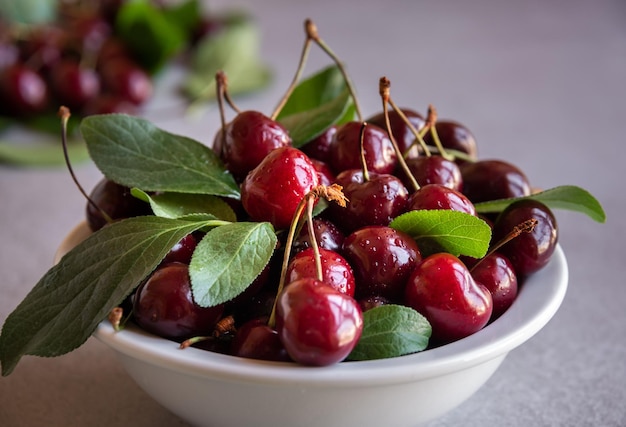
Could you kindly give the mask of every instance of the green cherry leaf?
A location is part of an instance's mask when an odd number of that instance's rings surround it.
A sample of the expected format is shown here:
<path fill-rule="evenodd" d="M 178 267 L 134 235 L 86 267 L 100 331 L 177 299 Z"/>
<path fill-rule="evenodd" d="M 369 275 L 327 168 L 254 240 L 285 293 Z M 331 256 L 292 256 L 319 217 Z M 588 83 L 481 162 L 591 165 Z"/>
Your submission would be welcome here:
<path fill-rule="evenodd" d="M 299 147 L 313 139 L 332 125 L 344 123 L 354 118 L 354 108 L 353 101 L 342 74 L 337 66 L 330 66 L 318 72 L 299 83 L 278 115 L 277 120 L 288 129 L 295 147 Z"/>
<path fill-rule="evenodd" d="M 134 187 L 131 191 L 132 195 L 150 204 L 153 212 L 157 216 L 168 218 L 179 218 L 194 214 L 208 214 L 213 216 L 217 219 L 229 222 L 236 222 L 237 218 L 235 212 L 225 201 L 218 197 L 210 195 L 199 195 L 183 193 L 160 193 L 152 196 Z"/>
<path fill-rule="evenodd" d="M 421 351 L 427 347 L 432 331 L 430 323 L 425 317 L 413 309 L 404 306 L 389 304 L 368 310 L 363 313 L 363 332 L 357 344 L 348 357 L 349 360 L 370 360 L 397 357 Z"/>
<path fill-rule="evenodd" d="M 407 233 L 415 239 L 424 257 L 439 252 L 447 252 L 456 256 L 463 255 L 480 258 L 486 254 L 489 246 L 491 235 L 491 229 L 483 220 L 473 215 L 461 212 L 449 210 L 414 210 L 401 215 L 395 218 L 389 225 L 393 228 Z"/>
<path fill-rule="evenodd" d="M 500 212 L 513 202 L 522 199 L 533 199 L 541 202 L 552 209 L 562 209 L 569 210 L 585 214 L 595 221 L 603 224 L 606 220 L 606 215 L 600 203 L 593 195 L 583 188 L 571 185 L 564 185 L 555 187 L 529 196 L 505 199 L 483 202 L 475 204 L 477 212 L 482 213 L 489 213 Z"/>
<path fill-rule="evenodd" d="M 66 165 L 64 154 L 61 145 L 53 141 L 29 142 L 27 143 L 15 142 L 0 142 L 0 163 L 4 163 L 22 167 L 57 167 Z M 67 146 L 69 159 L 72 164 L 78 164 L 89 160 L 89 154 L 86 146 L 83 141 L 77 140 L 68 142 Z"/>
<path fill-rule="evenodd" d="M 122 114 L 109 114 L 88 116 L 81 122 L 80 129 L 93 161 L 106 177 L 118 183 L 132 188 L 136 187 L 145 191 L 174 192 L 197 194 L 205 194 L 235 198 L 239 198 L 239 188 L 234 179 L 211 149 L 197 141 L 161 130 L 145 119 Z"/>
<path fill-rule="evenodd" d="M 215 228 L 208 232 L 198 244 L 193 254 L 189 269 L 194 299 L 200 306 L 207 307 L 214 306 L 229 301 L 244 291 L 262 271 L 268 263 L 275 249 L 277 240 L 273 227 L 269 223 L 239 222 Z"/>
<path fill-rule="evenodd" d="M 8 375 L 13 371 L 22 356 L 31 355 L 50 357 L 65 354 L 77 348 L 85 342 L 100 322 L 106 318 L 111 309 L 120 304 L 144 278 L 148 276 L 176 243 L 186 235 L 213 223 L 214 219 L 175 220 L 149 216 L 128 219 L 113 223 L 92 234 L 70 251 L 46 273 L 5 321 L 0 338 L 0 360 L 2 364 L 2 375 Z"/>

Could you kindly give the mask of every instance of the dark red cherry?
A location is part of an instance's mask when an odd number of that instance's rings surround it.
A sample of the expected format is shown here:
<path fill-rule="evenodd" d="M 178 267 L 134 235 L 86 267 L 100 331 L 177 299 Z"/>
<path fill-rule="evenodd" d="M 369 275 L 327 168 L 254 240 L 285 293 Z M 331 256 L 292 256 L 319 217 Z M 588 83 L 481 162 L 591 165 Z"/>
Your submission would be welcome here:
<path fill-rule="evenodd" d="M 174 262 L 177 262 L 189 265 L 194 251 L 197 245 L 197 241 L 196 237 L 192 234 L 188 234 L 175 244 L 165 257 L 161 263 L 162 265 Z"/>
<path fill-rule="evenodd" d="M 516 298 L 518 290 L 518 284 L 516 275 L 513 266 L 505 255 L 495 252 L 482 259 L 476 266 L 471 268 L 470 272 L 475 281 L 483 285 L 490 291 L 493 302 L 493 310 L 491 320 L 494 320 L 502 315 L 513 303 Z"/>
<path fill-rule="evenodd" d="M 99 76 L 94 69 L 81 66 L 77 61 L 69 59 L 59 61 L 54 65 L 50 71 L 50 84 L 54 94 L 60 103 L 72 109 L 79 110 L 88 102 L 100 93 L 100 80 Z"/>
<path fill-rule="evenodd" d="M 471 159 L 477 159 L 477 146 L 475 138 L 469 129 L 462 124 L 455 121 L 447 120 L 438 120 L 435 125 L 436 130 L 443 147 L 466 153 Z M 431 132 L 427 132 L 424 136 L 424 141 L 430 146 L 435 146 Z"/>
<path fill-rule="evenodd" d="M 319 248 L 322 276 L 321 280 L 340 292 L 354 297 L 355 289 L 355 280 L 353 271 L 348 261 L 336 252 L 329 250 Z M 289 262 L 286 274 L 286 281 L 289 283 L 304 278 L 317 278 L 317 272 L 315 258 L 315 254 L 312 248 L 308 248 L 296 254 Z"/>
<path fill-rule="evenodd" d="M 276 311 L 276 328 L 283 344 L 291 358 L 298 363 L 317 366 L 327 366 L 344 360 L 352 350 L 360 338 L 363 327 L 362 313 L 358 304 L 353 298 L 336 290 L 323 282 L 310 278 L 305 278 L 288 284 L 284 287 L 277 300 Z"/>
<path fill-rule="evenodd" d="M 557 223 L 553 213 L 545 204 L 535 200 L 525 199 L 510 204 L 497 218 L 493 228 L 492 242 L 497 242 L 504 237 L 520 224 L 531 219 L 536 219 L 537 223 L 531 232 L 525 232 L 511 240 L 499 249 L 511 262 L 518 276 L 526 276 L 544 267 L 552 257 L 558 241 L 558 234 Z"/>
<path fill-rule="evenodd" d="M 397 301 L 402 298 L 404 287 L 409 276 L 415 267 L 421 260 L 421 253 L 415 241 L 406 233 L 384 226 L 367 226 L 359 229 L 347 236 L 344 242 L 343 251 L 345 257 L 352 266 L 356 282 L 356 299 L 362 299 L 372 296 L 383 297 L 392 301 Z"/>
<path fill-rule="evenodd" d="M 531 192 L 531 188 L 527 177 L 518 167 L 508 162 L 500 160 L 493 160 L 488 159 L 474 162 L 468 162 L 461 165 L 460 167 L 463 180 L 463 192 L 473 203 L 506 198 L 528 196 Z"/>
<path fill-rule="evenodd" d="M 139 110 L 138 106 L 122 97 L 111 94 L 101 94 L 87 101 L 84 106 L 82 112 L 84 116 L 99 114 L 121 113 L 125 114 L 134 115 L 138 114 Z"/>
<path fill-rule="evenodd" d="M 50 68 L 63 57 L 65 47 L 69 36 L 65 30 L 51 25 L 43 25 L 41 26 L 34 26 L 18 43 L 20 54 L 20 60 L 28 64 L 42 73 L 42 75 L 46 75 Z"/>
<path fill-rule="evenodd" d="M 330 204 L 328 210 L 328 217 L 345 232 L 350 232 L 358 228 L 370 225 L 388 225 L 394 217 L 405 212 L 409 195 L 408 191 L 399 178 L 389 174 L 369 173 L 369 180 L 364 181 L 362 172 L 358 170 L 347 170 L 338 174 L 336 182 L 343 187 L 343 192 L 348 200 L 345 208 L 334 203 Z"/>
<path fill-rule="evenodd" d="M 47 86 L 43 78 L 36 72 L 19 63 L 17 63 L 5 68 L 0 75 L 0 100 L 2 104 L 0 108 L 9 115 L 22 118 L 34 115 L 43 112 L 49 104 L 49 96 Z"/>
<path fill-rule="evenodd" d="M 430 184 L 439 184 L 461 192 L 463 183 L 461 172 L 459 166 L 453 161 L 449 160 L 437 155 L 431 156 L 422 156 L 408 159 L 406 163 L 412 175 L 420 186 L 424 186 Z M 413 188 L 411 183 L 402 169 L 398 168 L 396 174 L 400 177 L 407 188 Z"/>
<path fill-rule="evenodd" d="M 342 125 L 335 134 L 331 142 L 329 164 L 336 174 L 349 169 L 361 169 L 361 133 L 362 123 L 358 122 L 349 122 Z M 363 134 L 363 149 L 367 167 L 370 172 L 384 174 L 391 174 L 395 169 L 397 162 L 397 158 L 396 153 L 386 131 L 379 127 L 374 125 L 366 125 Z"/>
<path fill-rule="evenodd" d="M 90 199 L 95 203 L 98 208 L 94 207 L 91 203 L 88 203 L 86 209 L 86 219 L 89 226 L 92 231 L 96 231 L 107 224 L 107 220 L 103 217 L 101 209 L 113 220 L 117 220 L 136 216 L 147 215 L 152 213 L 149 205 L 131 195 L 129 188 L 116 183 L 107 179 L 103 179 L 96 184 L 90 194 Z"/>
<path fill-rule="evenodd" d="M 418 157 L 418 149 L 416 145 L 407 155 L 407 151 L 412 145 L 416 138 L 411 130 L 402 117 L 394 110 L 390 110 L 388 113 L 391 130 L 401 152 L 405 154 L 406 158 Z M 402 108 L 401 110 L 408 120 L 417 131 L 421 130 L 425 124 L 425 120 L 423 116 L 412 109 Z M 365 121 L 386 130 L 386 124 L 384 112 L 380 112 Z"/>
<path fill-rule="evenodd" d="M 329 128 L 311 141 L 308 142 L 301 147 L 302 151 L 312 159 L 315 159 L 326 163 L 330 163 L 330 146 L 333 138 L 337 131 L 338 127 L 334 125 Z"/>
<path fill-rule="evenodd" d="M 474 204 L 464 195 L 460 192 L 445 186 L 437 184 L 429 184 L 423 186 L 409 197 L 407 207 L 407 211 L 418 210 L 452 210 L 462 212 L 476 216 L 476 210 Z"/>
<path fill-rule="evenodd" d="M 313 226 L 315 238 L 318 245 L 321 248 L 337 252 L 341 251 L 345 235 L 334 223 L 327 219 L 317 217 L 313 219 Z M 300 251 L 305 249 L 311 247 L 311 241 L 308 227 L 303 227 L 298 236 L 294 239 L 293 248 L 296 251 Z"/>
<path fill-rule="evenodd" d="M 321 185 L 328 186 L 334 183 L 336 179 L 335 175 L 330 168 L 326 163 L 316 159 L 310 159 L 314 166 L 318 174 L 319 181 Z"/>
<path fill-rule="evenodd" d="M 245 323 L 237 329 L 236 335 L 231 342 L 230 347 L 230 354 L 234 356 L 242 357 L 260 360 L 275 361 L 289 361 L 291 360 L 276 330 L 268 326 L 267 322 L 265 318 L 255 318 Z"/>
<path fill-rule="evenodd" d="M 158 269 L 138 288 L 134 298 L 133 309 L 134 318 L 140 327 L 147 331 L 162 337 L 175 340 L 183 340 L 200 335 L 209 335 L 220 318 L 223 312 L 223 305 L 205 308 L 197 305 L 193 299 L 187 264 L 177 263 L 171 263 Z"/>
<path fill-rule="evenodd" d="M 359 305 L 362 311 L 365 312 L 371 309 L 379 307 L 383 305 L 392 303 L 388 299 L 380 296 L 369 296 L 358 300 Z"/>
<path fill-rule="evenodd" d="M 285 146 L 273 150 L 263 159 L 259 165 L 248 174 L 241 187 L 241 199 L 244 209 L 253 221 L 270 221 L 276 229 L 283 229 L 289 227 L 298 206 L 306 194 L 319 184 L 319 179 L 315 168 L 308 157 L 301 151 L 290 146 Z"/>
<path fill-rule="evenodd" d="M 135 104 L 140 105 L 147 101 L 151 96 L 153 92 L 153 84 L 148 74 L 133 60 L 122 58 L 118 58 L 107 62 L 102 65 L 100 69 L 101 78 L 103 89 Z"/>
<path fill-rule="evenodd" d="M 235 177 L 239 181 L 243 180 L 248 172 L 257 167 L 268 154 L 275 149 L 291 145 L 291 140 L 286 130 L 282 125 L 259 112 L 250 110 L 241 112 L 230 122 L 226 126 L 224 139 L 216 144 L 221 150 L 220 155 L 227 168 Z M 216 138 L 220 137 L 219 132 Z"/>
<path fill-rule="evenodd" d="M 437 253 L 425 258 L 412 272 L 407 282 L 405 292 L 405 304 L 424 315 L 430 323 L 432 328 L 431 340 L 436 344 L 451 342 L 468 336 L 482 329 L 488 322 L 492 314 L 493 304 L 490 292 L 485 286 L 476 282 L 463 262 L 456 257 L 448 253 Z"/>

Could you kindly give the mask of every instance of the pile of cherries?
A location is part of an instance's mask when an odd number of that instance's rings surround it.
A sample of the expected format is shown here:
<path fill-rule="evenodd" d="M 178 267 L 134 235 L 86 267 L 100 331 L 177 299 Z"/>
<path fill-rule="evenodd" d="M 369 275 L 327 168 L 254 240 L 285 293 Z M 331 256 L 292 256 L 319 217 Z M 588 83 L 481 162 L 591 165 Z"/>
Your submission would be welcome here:
<path fill-rule="evenodd" d="M 386 128 L 384 112 L 365 120 L 333 126 L 300 149 L 293 147 L 288 132 L 278 122 L 257 111 L 241 111 L 215 136 L 214 150 L 241 185 L 241 201 L 231 202 L 241 221 L 270 221 L 278 231 L 293 228 L 294 215 L 305 200 L 320 191 L 341 189 L 346 206 L 332 202 L 319 215 L 309 218 L 291 241 L 283 237 L 271 263 L 247 290 L 230 302 L 206 309 L 197 305 L 192 296 L 188 267 L 195 245 L 203 236 L 197 232 L 184 238 L 170 252 L 159 268 L 140 285 L 127 304 L 135 321 L 141 328 L 166 338 L 233 355 L 266 360 L 292 361 L 312 365 L 326 365 L 345 360 L 362 335 L 364 311 L 386 304 L 408 305 L 426 317 L 432 326 L 431 347 L 451 342 L 476 332 L 501 315 L 513 302 L 523 278 L 547 265 L 557 243 L 557 226 L 553 213 L 542 203 L 528 199 L 512 203 L 501 214 L 481 217 L 492 226 L 494 250 L 480 260 L 443 253 L 424 255 L 413 237 L 388 226 L 395 217 L 412 210 L 449 209 L 476 216 L 475 202 L 530 195 L 532 189 L 525 174 L 513 164 L 499 160 L 477 160 L 475 139 L 465 126 L 455 121 L 436 120 L 434 108 L 425 117 L 409 109 L 387 111 L 390 133 Z M 146 214 L 146 204 L 132 197 L 127 189 L 105 179 L 93 191 L 91 198 L 114 219 Z M 98 211 L 88 207 L 88 221 L 94 231 L 105 223 Z M 394 143 L 406 156 L 404 168 Z M 416 144 L 416 130 L 428 152 Z M 533 226 L 520 233 L 519 227 L 531 221 Z"/>
<path fill-rule="evenodd" d="M 125 0 L 109 0 L 82 2 L 60 2 L 60 8 L 58 22 L 20 27 L 0 20 L 0 115 L 21 120 L 56 113 L 60 104 L 69 107 L 76 116 L 117 112 L 121 113 L 136 114 L 153 93 L 153 84 L 150 73 L 136 60 L 126 44 L 115 32 L 115 19 Z M 197 34 L 209 28 L 209 18 L 199 26 Z"/>

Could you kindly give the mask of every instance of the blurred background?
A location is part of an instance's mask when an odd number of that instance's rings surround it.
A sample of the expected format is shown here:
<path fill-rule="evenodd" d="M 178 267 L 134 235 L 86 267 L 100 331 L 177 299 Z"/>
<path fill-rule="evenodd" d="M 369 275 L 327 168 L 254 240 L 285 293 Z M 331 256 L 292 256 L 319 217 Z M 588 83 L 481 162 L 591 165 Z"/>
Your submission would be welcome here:
<path fill-rule="evenodd" d="M 570 264 L 569 291 L 557 316 L 535 337 L 511 354 L 487 384 L 457 410 L 432 423 L 432 427 L 501 425 L 508 426 L 626 426 L 626 362 L 626 294 L 622 268 L 626 226 L 620 218 L 626 207 L 621 174 L 626 153 L 626 4 L 623 0 L 437 1 L 358 1 L 213 0 L 203 5 L 210 11 L 240 9 L 250 15 L 258 29 L 259 56 L 271 70 L 274 79 L 261 90 L 235 98 L 239 108 L 271 113 L 294 75 L 304 40 L 303 20 L 310 17 L 317 25 L 320 35 L 343 61 L 356 86 L 365 117 L 382 110 L 377 81 L 383 75 L 391 80 L 391 95 L 397 104 L 425 113 L 429 103 L 437 107 L 440 117 L 464 123 L 476 136 L 480 158 L 500 158 L 519 165 L 536 187 L 547 188 L 570 183 L 587 189 L 599 199 L 607 213 L 607 224 L 599 224 L 580 214 L 558 210 L 560 241 Z M 0 379 L 0 426 L 105 426 L 131 422 L 135 426 L 184 426 L 139 389 L 123 371 L 107 348 L 93 339 L 78 350 L 56 359 L 24 358 L 12 376 Z M 23 167 L 0 162 L 0 324 L 50 266 L 55 249 L 72 227 L 83 219 L 85 203 L 64 167 Z M 175 65 L 156 76 L 155 93 L 140 113 L 163 128 L 210 144 L 219 126 L 219 113 L 214 103 L 204 104 L 190 113 L 176 90 L 182 70 Z M 102 176 L 89 161 L 74 166 L 82 184 L 90 189 Z M 314 47 L 304 75 L 330 64 L 330 59 Z M 0 138 L 29 138 L 29 132 L 8 132 Z"/>

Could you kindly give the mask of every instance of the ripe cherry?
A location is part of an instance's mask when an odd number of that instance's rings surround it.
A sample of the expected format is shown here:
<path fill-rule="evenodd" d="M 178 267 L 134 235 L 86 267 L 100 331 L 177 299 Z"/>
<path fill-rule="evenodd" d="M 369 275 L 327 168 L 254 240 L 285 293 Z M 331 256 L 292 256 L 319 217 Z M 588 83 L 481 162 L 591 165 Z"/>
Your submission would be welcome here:
<path fill-rule="evenodd" d="M 243 180 L 249 171 L 257 167 L 270 152 L 279 147 L 291 146 L 291 140 L 286 130 L 282 125 L 259 112 L 250 110 L 241 112 L 230 122 L 226 125 L 224 137 L 218 132 L 215 146 L 221 150 L 220 155 L 226 167 L 235 177 L 239 181 Z"/>
<path fill-rule="evenodd" d="M 345 235 L 334 223 L 327 219 L 317 217 L 312 219 L 315 239 L 320 248 L 337 252 L 341 251 Z M 296 251 L 301 251 L 311 247 L 311 239 L 310 239 L 308 227 L 303 227 L 299 234 L 295 239 L 293 243 L 293 249 Z"/>
<path fill-rule="evenodd" d="M 492 321 L 499 317 L 513 304 L 518 292 L 518 282 L 513 266 L 505 255 L 495 252 L 488 255 L 477 264 L 470 269 L 471 274 L 475 281 L 483 285 L 490 291 L 493 302 L 493 309 L 491 319 Z"/>
<path fill-rule="evenodd" d="M 108 61 L 101 66 L 100 71 L 102 86 L 107 92 L 112 93 L 137 105 L 143 104 L 153 94 L 153 84 L 148 74 L 133 60 L 126 58 L 119 58 Z"/>
<path fill-rule="evenodd" d="M 175 262 L 183 263 L 188 265 L 190 262 L 194 251 L 197 245 L 197 239 L 193 234 L 189 234 L 184 237 L 172 247 L 161 263 L 163 265 Z"/>
<path fill-rule="evenodd" d="M 406 158 L 413 158 L 418 156 L 418 148 L 411 148 L 415 139 L 414 134 L 405 121 L 395 109 L 388 112 L 391 130 L 401 152 L 406 155 Z M 415 130 L 420 131 L 425 124 L 425 119 L 421 114 L 411 109 L 403 108 L 402 112 L 413 126 Z M 367 123 L 375 125 L 383 129 L 386 129 L 385 115 L 383 111 L 366 120 Z"/>
<path fill-rule="evenodd" d="M 273 150 L 263 159 L 259 165 L 248 174 L 241 187 L 241 200 L 244 208 L 253 221 L 269 221 L 278 229 L 288 228 L 301 201 L 307 193 L 319 184 L 319 179 L 315 168 L 308 157 L 301 151 L 290 146 L 285 146 Z"/>
<path fill-rule="evenodd" d="M 511 204 L 498 216 L 494 225 L 492 241 L 496 242 L 503 238 L 517 226 L 527 220 L 534 219 L 538 222 L 531 231 L 521 234 L 504 245 L 499 250 L 511 261 L 517 276 L 526 276 L 544 267 L 550 260 L 555 250 L 558 239 L 557 223 L 553 213 L 547 206 L 538 201 L 530 199 L 524 199 Z"/>
<path fill-rule="evenodd" d="M 384 226 L 368 226 L 359 229 L 347 236 L 344 242 L 343 252 L 345 257 L 353 268 L 356 282 L 356 299 L 362 299 L 372 296 L 383 297 L 389 300 L 397 302 L 402 298 L 405 284 L 414 268 L 421 260 L 421 252 L 415 241 L 406 233 Z"/>
<path fill-rule="evenodd" d="M 424 186 L 430 184 L 439 184 L 453 189 L 458 191 L 462 191 L 463 181 L 459 166 L 453 161 L 437 155 L 421 156 L 406 160 L 407 167 L 419 185 Z M 407 188 L 411 188 L 411 184 L 403 170 L 399 168 L 396 174 L 400 177 Z"/>
<path fill-rule="evenodd" d="M 321 134 L 301 147 L 302 151 L 312 159 L 315 159 L 330 164 L 330 147 L 332 140 L 338 129 L 339 126 L 333 125 Z"/>
<path fill-rule="evenodd" d="M 337 131 L 332 140 L 330 147 L 330 166 L 337 174 L 345 170 L 361 168 L 361 133 L 362 123 L 354 121 L 343 124 Z M 371 173 L 390 174 L 394 172 L 397 162 L 397 156 L 392 143 L 386 131 L 376 125 L 367 125 L 363 131 L 363 151 L 367 168 Z"/>
<path fill-rule="evenodd" d="M 260 360 L 277 361 L 289 361 L 291 360 L 276 330 L 267 325 L 266 319 L 262 318 L 255 318 L 248 321 L 238 328 L 236 334 L 231 343 L 229 353 L 234 356 L 242 357 Z"/>
<path fill-rule="evenodd" d="M 92 231 L 96 231 L 106 225 L 108 221 L 101 211 L 104 211 L 112 221 L 136 216 L 147 215 L 152 212 L 148 204 L 132 196 L 128 187 L 123 186 L 105 178 L 104 178 L 98 182 L 91 192 L 89 196 L 95 205 L 88 203 L 86 209 L 86 219 L 89 226 Z"/>
<path fill-rule="evenodd" d="M 506 198 L 528 196 L 531 192 L 531 188 L 527 177 L 518 167 L 508 162 L 500 160 L 492 160 L 488 159 L 474 162 L 469 162 L 462 164 L 460 168 L 463 180 L 463 192 L 473 203 Z"/>
<path fill-rule="evenodd" d="M 306 278 L 287 284 L 277 298 L 276 313 L 276 328 L 283 344 L 290 356 L 295 362 L 307 365 L 326 366 L 343 361 L 353 349 L 361 335 L 363 327 L 363 321 L 361 309 L 353 298 L 334 289 L 325 283 L 316 279 Z"/>
<path fill-rule="evenodd" d="M 474 204 L 464 195 L 460 192 L 445 186 L 437 184 L 429 184 L 423 186 L 409 197 L 407 205 L 407 211 L 416 210 L 435 210 L 444 209 L 462 212 L 476 216 L 476 210 Z"/>
<path fill-rule="evenodd" d="M 432 342 L 441 344 L 454 341 L 470 335 L 482 329 L 488 322 L 492 313 L 493 305 L 491 294 L 485 286 L 476 282 L 463 262 L 453 255 L 448 253 L 436 253 L 424 259 L 412 272 L 406 286 L 405 293 L 405 304 L 414 309 L 426 317 L 432 327 Z"/>
<path fill-rule="evenodd" d="M 137 289 L 133 304 L 133 313 L 135 321 L 145 330 L 165 338 L 176 340 L 183 340 L 199 335 L 205 335 L 210 334 L 223 312 L 223 305 L 205 308 L 197 305 L 193 299 L 189 275 L 188 266 L 181 263 L 171 263 L 158 269 L 143 283 Z"/>
<path fill-rule="evenodd" d="M 19 118 L 28 117 L 44 111 L 48 105 L 49 101 L 49 95 L 47 86 L 43 78 L 36 72 L 19 63 L 16 63 L 5 68 L 0 75 L 0 100 L 2 104 L 0 108 L 8 114 Z"/>
<path fill-rule="evenodd" d="M 50 86 L 59 102 L 64 105 L 72 109 L 80 110 L 84 105 L 100 93 L 100 81 L 99 76 L 94 69 L 82 66 L 75 60 L 68 59 L 60 61 L 53 66 L 50 72 Z"/>
<path fill-rule="evenodd" d="M 472 159 L 477 159 L 477 146 L 475 138 L 469 129 L 462 124 L 455 121 L 447 120 L 437 120 L 435 127 L 440 140 L 442 144 L 445 148 L 456 150 L 467 154 Z M 424 136 L 424 140 L 428 145 L 433 146 L 435 145 L 431 133 L 427 132 Z"/>
<path fill-rule="evenodd" d="M 321 265 L 322 278 L 321 280 L 340 292 L 354 297 L 355 289 L 355 280 L 352 268 L 346 259 L 334 251 L 319 248 L 319 253 Z M 290 261 L 287 269 L 286 278 L 287 283 L 288 283 L 304 278 L 317 278 L 317 273 L 315 255 L 313 248 L 308 248 L 296 254 Z"/>

